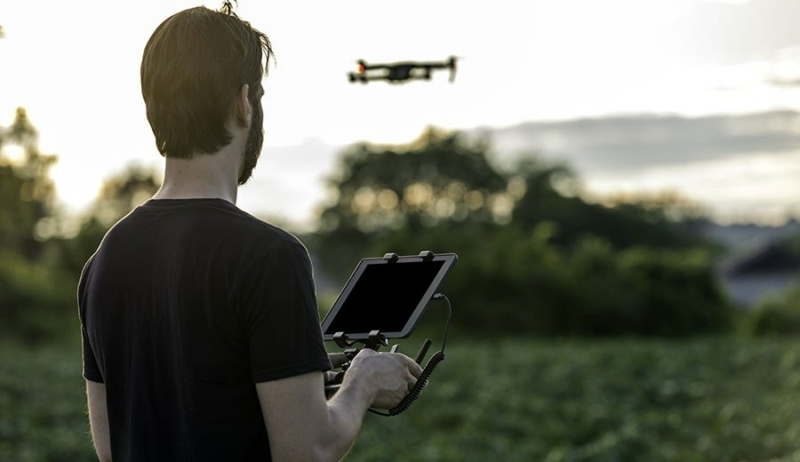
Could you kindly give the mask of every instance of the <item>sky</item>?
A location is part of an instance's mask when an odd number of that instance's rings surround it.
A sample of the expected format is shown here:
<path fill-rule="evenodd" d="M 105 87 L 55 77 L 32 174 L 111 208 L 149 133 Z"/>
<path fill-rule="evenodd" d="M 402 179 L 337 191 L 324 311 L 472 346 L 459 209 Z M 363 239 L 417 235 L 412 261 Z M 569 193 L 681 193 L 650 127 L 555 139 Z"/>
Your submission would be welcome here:
<path fill-rule="evenodd" d="M 794 186 L 800 172 L 800 146 L 776 143 L 774 137 L 793 140 L 800 128 L 791 114 L 800 110 L 800 7 L 798 0 L 496 0 L 491 2 L 410 0 L 403 2 L 258 1 L 240 0 L 237 14 L 270 36 L 277 59 L 264 83 L 265 146 L 253 179 L 239 193 L 239 206 L 253 213 L 308 225 L 325 195 L 322 179 L 333 172 L 339 151 L 353 142 L 400 143 L 412 141 L 428 124 L 455 130 L 486 130 L 497 135 L 498 156 L 513 157 L 524 150 L 571 163 L 592 195 L 673 189 L 705 205 L 721 221 L 747 218 L 774 223 L 800 211 L 800 188 Z M 15 107 L 24 106 L 40 133 L 41 150 L 60 156 L 52 172 L 62 205 L 76 213 L 88 206 L 105 179 L 132 163 L 160 168 L 163 162 L 155 149 L 139 87 L 139 68 L 143 47 L 155 27 L 169 15 L 199 3 L 179 0 L 95 1 L 30 0 L 0 3 L 0 22 L 6 35 L 0 42 L 0 126 L 12 122 Z M 401 60 L 443 60 L 452 55 L 460 57 L 455 83 L 448 83 L 446 73 L 435 75 L 431 82 L 350 84 L 346 78 L 358 58 L 373 62 Z M 739 135 L 755 130 L 757 135 L 744 140 Z M 713 135 L 695 138 L 711 126 Z"/>

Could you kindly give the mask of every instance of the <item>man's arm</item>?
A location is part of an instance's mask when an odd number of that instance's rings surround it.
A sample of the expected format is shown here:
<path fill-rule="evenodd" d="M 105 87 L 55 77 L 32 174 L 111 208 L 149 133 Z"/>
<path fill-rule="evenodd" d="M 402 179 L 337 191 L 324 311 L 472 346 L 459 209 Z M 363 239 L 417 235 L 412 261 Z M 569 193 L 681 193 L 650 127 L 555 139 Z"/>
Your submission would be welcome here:
<path fill-rule="evenodd" d="M 96 452 L 100 462 L 112 461 L 111 454 L 108 418 L 106 398 L 106 389 L 104 384 L 86 380 L 90 424 L 92 436 Z"/>
<path fill-rule="evenodd" d="M 339 460 L 344 457 L 352 446 L 360 430 L 364 415 L 371 406 L 390 408 L 397 404 L 409 391 L 422 369 L 409 358 L 401 354 L 377 353 L 364 349 L 353 361 L 339 390 L 329 402 L 325 400 L 323 374 L 316 372 L 278 380 L 256 384 L 258 394 L 267 429 L 273 459 L 277 461 L 318 461 Z"/>

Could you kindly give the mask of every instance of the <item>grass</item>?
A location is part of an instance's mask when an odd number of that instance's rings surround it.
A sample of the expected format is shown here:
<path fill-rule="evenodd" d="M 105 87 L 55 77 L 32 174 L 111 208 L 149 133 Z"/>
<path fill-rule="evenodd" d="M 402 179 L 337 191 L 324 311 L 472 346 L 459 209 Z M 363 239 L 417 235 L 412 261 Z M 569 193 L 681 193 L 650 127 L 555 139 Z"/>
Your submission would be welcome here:
<path fill-rule="evenodd" d="M 681 342 L 617 340 L 611 341 L 556 342 L 509 341 L 454 349 L 419 404 L 392 422 L 367 422 L 369 427 L 353 452 L 362 456 L 359 460 L 384 460 L 382 454 L 397 454 L 397 460 L 484 460 L 490 456 L 503 460 L 584 461 L 725 461 L 800 460 L 800 340 L 773 340 L 703 339 Z"/>
<path fill-rule="evenodd" d="M 0 349 L 0 461 L 67 461 L 96 460 L 90 442 L 84 384 L 81 374 L 79 347 L 60 344 L 38 349 L 31 349 L 13 345 L 3 345 Z"/>
<path fill-rule="evenodd" d="M 512 340 L 472 343 L 459 334 L 450 343 L 447 360 L 440 365 L 419 401 L 401 416 L 390 418 L 367 415 L 363 431 L 348 460 L 361 461 L 404 460 L 482 461 L 490 458 L 507 461 L 748 461 L 800 461 L 800 339 L 705 338 L 679 341 L 641 340 L 574 341 Z M 79 355 L 75 345 L 30 350 L 12 345 L 0 346 L 0 461 L 68 461 L 95 460 L 89 439 Z M 413 354 L 415 347 L 402 347 Z"/>

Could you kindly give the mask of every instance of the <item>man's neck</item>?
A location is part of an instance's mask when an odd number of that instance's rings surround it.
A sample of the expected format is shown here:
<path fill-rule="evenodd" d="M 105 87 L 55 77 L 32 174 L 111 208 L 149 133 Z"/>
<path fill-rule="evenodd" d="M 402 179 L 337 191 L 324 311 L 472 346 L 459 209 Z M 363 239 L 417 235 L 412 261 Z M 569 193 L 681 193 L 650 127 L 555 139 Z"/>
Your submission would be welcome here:
<path fill-rule="evenodd" d="M 233 161 L 234 154 L 223 150 L 215 154 L 205 154 L 195 155 L 191 160 L 170 158 L 166 159 L 165 171 L 163 184 L 153 198 L 160 199 L 219 198 L 235 204 L 237 198 L 238 176 L 239 162 Z"/>

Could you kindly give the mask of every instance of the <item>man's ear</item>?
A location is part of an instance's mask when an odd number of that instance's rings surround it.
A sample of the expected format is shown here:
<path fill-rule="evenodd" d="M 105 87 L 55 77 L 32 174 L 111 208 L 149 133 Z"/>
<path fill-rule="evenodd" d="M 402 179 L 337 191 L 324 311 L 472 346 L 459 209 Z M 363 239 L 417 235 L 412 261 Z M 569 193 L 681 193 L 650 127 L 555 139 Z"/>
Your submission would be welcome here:
<path fill-rule="evenodd" d="M 252 106 L 248 98 L 249 92 L 249 84 L 245 84 L 240 87 L 237 98 L 235 109 L 236 119 L 242 127 L 249 128 L 252 118 Z"/>

